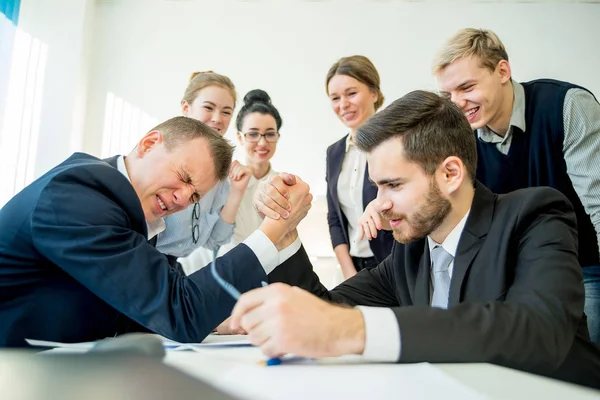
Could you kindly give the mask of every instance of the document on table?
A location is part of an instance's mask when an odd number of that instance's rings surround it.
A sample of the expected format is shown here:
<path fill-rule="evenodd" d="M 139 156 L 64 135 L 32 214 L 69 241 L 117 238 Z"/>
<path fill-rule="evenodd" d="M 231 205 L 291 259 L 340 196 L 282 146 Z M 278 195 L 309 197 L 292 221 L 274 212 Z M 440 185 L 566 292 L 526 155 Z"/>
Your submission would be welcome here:
<path fill-rule="evenodd" d="M 293 400 L 338 398 L 347 400 L 408 399 L 444 399 L 483 400 L 487 397 L 451 377 L 430 363 L 408 364 L 381 364 L 331 363 L 326 360 L 318 360 L 314 363 L 303 363 L 296 365 L 284 365 L 272 367 L 259 367 L 255 365 L 236 365 L 211 381 L 215 386 L 232 394 L 251 400 L 255 399 L 270 400 L 280 399 Z M 299 376 L 303 383 L 299 385 Z"/>
<path fill-rule="evenodd" d="M 247 336 L 243 335 L 221 335 L 211 334 L 200 343 L 181 343 L 159 336 L 161 339 L 166 351 L 179 351 L 188 350 L 197 351 L 204 348 L 215 347 L 238 347 L 251 346 Z M 28 344 L 35 347 L 39 347 L 56 348 L 71 352 L 85 352 L 91 349 L 97 342 L 91 342 L 69 343 L 50 341 L 31 339 L 26 339 Z"/>

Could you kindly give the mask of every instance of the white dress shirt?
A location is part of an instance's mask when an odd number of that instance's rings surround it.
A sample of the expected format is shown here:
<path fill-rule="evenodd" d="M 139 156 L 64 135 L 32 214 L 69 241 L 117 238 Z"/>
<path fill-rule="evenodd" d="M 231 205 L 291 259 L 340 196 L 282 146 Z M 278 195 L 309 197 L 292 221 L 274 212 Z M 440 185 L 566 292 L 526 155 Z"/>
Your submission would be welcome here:
<path fill-rule="evenodd" d="M 370 307 L 364 306 L 357 306 L 362 313 L 365 324 L 365 332 L 366 336 L 363 357 L 373 361 L 392 362 L 397 362 L 399 358 L 401 349 L 401 331 L 396 316 L 391 308 Z M 455 257 L 460 238 L 470 211 L 464 216 L 446 238 L 441 245 L 448 253 Z M 428 236 L 427 239 L 431 258 L 431 250 L 438 244 Z M 452 276 L 454 260 L 452 261 L 448 270 L 451 278 Z M 432 265 L 430 265 L 430 275 L 432 272 Z M 429 282 L 433 282 L 432 278 Z"/>
<path fill-rule="evenodd" d="M 359 239 L 358 221 L 364 212 L 363 197 L 363 192 L 364 178 L 366 166 L 366 155 L 357 148 L 352 141 L 352 136 L 348 135 L 346 142 L 346 150 L 337 184 L 337 191 L 340 207 L 347 219 L 348 223 L 349 251 L 350 255 L 354 257 L 368 258 L 374 256 L 370 248 L 369 241 L 365 238 Z"/>

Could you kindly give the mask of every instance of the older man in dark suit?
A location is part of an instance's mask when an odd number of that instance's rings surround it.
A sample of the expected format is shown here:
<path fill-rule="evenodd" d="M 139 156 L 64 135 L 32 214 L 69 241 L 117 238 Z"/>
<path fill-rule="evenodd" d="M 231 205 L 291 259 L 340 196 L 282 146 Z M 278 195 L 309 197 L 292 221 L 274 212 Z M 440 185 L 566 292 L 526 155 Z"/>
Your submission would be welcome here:
<path fill-rule="evenodd" d="M 312 272 L 305 253 L 301 250 L 286 262 L 294 265 L 298 284 L 309 291 L 278 284 L 244 294 L 235 306 L 231 324 L 233 329 L 241 327 L 249 332 L 251 340 L 270 356 L 288 353 L 313 357 L 362 354 L 368 359 L 391 362 L 490 362 L 589 386 L 600 387 L 600 349 L 590 342 L 583 310 L 584 296 L 581 267 L 578 262 L 576 219 L 571 205 L 562 193 L 550 188 L 525 189 L 505 195 L 495 195 L 474 179 L 477 162 L 476 142 L 467 119 L 455 105 L 433 93 L 418 91 L 404 96 L 366 122 L 358 131 L 357 144 L 367 155 L 370 177 L 377 184 L 382 216 L 389 221 L 397 241 L 391 255 L 375 269 L 361 272 L 331 291 L 325 289 Z M 281 193 L 290 188 L 281 182 L 273 182 Z M 330 301 L 356 307 L 339 307 Z"/>
<path fill-rule="evenodd" d="M 176 117 L 159 125 L 146 134 L 128 156 L 116 158 L 116 168 L 88 154 L 75 154 L 21 191 L 0 210 L 0 347 L 24 347 L 26 338 L 71 342 L 95 340 L 131 331 L 151 331 L 181 342 L 199 342 L 230 314 L 234 301 L 214 280 L 207 268 L 186 277 L 168 264 L 167 258 L 147 241 L 164 227 L 163 217 L 186 208 L 211 189 L 218 180 L 225 179 L 229 171 L 233 149 L 227 141 L 203 123 L 186 117 Z M 295 226 L 308 210 L 311 197 L 305 183 L 293 195 L 298 206 L 292 210 L 293 218 L 289 221 L 266 220 L 260 228 L 243 243 L 219 260 L 217 271 L 243 291 L 258 287 L 295 246 L 299 247 Z"/>

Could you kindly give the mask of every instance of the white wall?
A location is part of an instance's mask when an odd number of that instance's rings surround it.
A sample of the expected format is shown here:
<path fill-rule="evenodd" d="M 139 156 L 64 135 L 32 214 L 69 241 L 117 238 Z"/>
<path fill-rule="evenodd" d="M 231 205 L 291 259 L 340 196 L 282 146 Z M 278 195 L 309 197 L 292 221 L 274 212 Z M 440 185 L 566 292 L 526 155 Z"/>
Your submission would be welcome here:
<path fill-rule="evenodd" d="M 85 49 L 90 44 L 93 22 L 94 0 L 22 0 L 19 27 L 23 31 L 47 45 L 47 57 L 41 101 L 41 113 L 39 121 L 39 133 L 34 170 L 34 177 L 39 176 L 75 151 L 82 149 L 86 99 L 86 92 L 89 51 Z"/>
<path fill-rule="evenodd" d="M 100 154 L 105 96 L 112 92 L 160 120 L 179 114 L 179 102 L 191 71 L 212 69 L 231 77 L 242 97 L 249 89 L 260 88 L 268 91 L 283 117 L 282 137 L 274 161 L 275 168 L 296 173 L 308 180 L 317 196 L 324 193 L 324 160 L 326 147 L 346 133 L 332 112 L 324 90 L 324 77 L 330 65 L 343 55 L 363 54 L 371 58 L 382 76 L 382 88 L 388 102 L 416 88 L 436 89 L 429 69 L 432 56 L 445 39 L 459 29 L 467 26 L 490 28 L 498 33 L 507 47 L 516 80 L 526 80 L 541 77 L 552 77 L 579 83 L 600 96 L 600 54 L 597 43 L 600 36 L 600 6 L 593 4 L 530 4 L 465 2 L 445 4 L 440 2 L 344 1 L 301 2 L 297 0 L 275 1 L 222 1 L 105 0 L 96 4 L 93 60 L 89 78 L 89 97 L 84 146 L 87 152 Z"/>

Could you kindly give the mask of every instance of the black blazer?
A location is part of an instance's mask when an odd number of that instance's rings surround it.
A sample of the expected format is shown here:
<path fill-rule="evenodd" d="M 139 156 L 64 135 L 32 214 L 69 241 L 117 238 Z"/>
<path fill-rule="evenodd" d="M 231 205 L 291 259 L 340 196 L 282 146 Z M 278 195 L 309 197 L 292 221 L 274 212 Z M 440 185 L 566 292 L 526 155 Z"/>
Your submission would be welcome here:
<path fill-rule="evenodd" d="M 401 332 L 400 362 L 489 362 L 589 386 L 600 388 L 600 348 L 590 342 L 583 308 L 584 296 L 581 267 L 578 262 L 576 220 L 571 204 L 556 190 L 544 187 L 524 189 L 504 195 L 495 195 L 477 182 L 474 201 L 457 249 L 450 289 L 448 310 L 430 307 L 430 260 L 427 239 L 422 239 L 405 245 L 395 244 L 392 254 L 376 268 L 362 271 L 329 292 L 319 283 L 303 248 L 285 263 L 295 270 L 294 283 L 328 300 L 353 305 L 389 307 L 395 312 Z"/>
<path fill-rule="evenodd" d="M 177 341 L 199 342 L 230 314 L 235 301 L 215 283 L 207 267 L 187 277 L 170 266 L 166 258 L 147 241 L 147 227 L 140 201 L 130 183 L 117 169 L 92 156 L 77 153 L 28 186 L 10 200 L 0 211 L 0 347 L 18 347 L 26 345 L 25 338 L 70 342 L 91 341 L 130 331 L 152 331 Z M 242 292 L 258 287 L 267 277 L 253 251 L 242 244 L 218 259 L 219 273 Z"/>
<path fill-rule="evenodd" d="M 340 205 L 337 190 L 338 182 L 345 153 L 347 135 L 327 148 L 326 163 L 327 201 L 328 209 L 327 217 L 333 249 L 340 244 L 349 244 L 348 227 L 348 222 L 346 217 L 343 213 Z M 377 261 L 381 262 L 390 254 L 394 241 L 391 231 L 382 230 L 378 232 L 378 236 L 369 242 L 372 251 Z M 365 171 L 362 195 L 363 209 L 377 196 L 377 187 L 373 183 L 369 181 L 368 168 Z"/>

